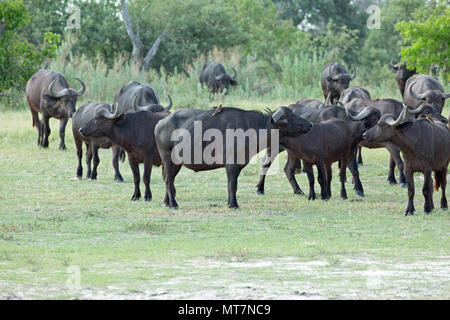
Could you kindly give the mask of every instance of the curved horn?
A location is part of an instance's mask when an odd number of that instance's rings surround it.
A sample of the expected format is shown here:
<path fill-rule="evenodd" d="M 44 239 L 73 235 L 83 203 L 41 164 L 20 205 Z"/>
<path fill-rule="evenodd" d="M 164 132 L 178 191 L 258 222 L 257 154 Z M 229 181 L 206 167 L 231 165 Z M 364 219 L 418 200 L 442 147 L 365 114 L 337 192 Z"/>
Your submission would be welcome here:
<path fill-rule="evenodd" d="M 404 103 L 403 105 L 403 109 L 399 116 L 396 120 L 389 118 L 384 122 L 390 126 L 394 126 L 394 127 L 400 124 L 405 120 L 407 113 L 408 108 Z"/>
<path fill-rule="evenodd" d="M 104 117 L 108 119 L 115 119 L 119 117 L 120 115 L 119 109 L 117 103 L 114 103 L 112 107 L 112 110 L 114 110 L 114 112 L 104 113 Z"/>
<path fill-rule="evenodd" d="M 340 106 L 344 107 L 344 105 L 341 101 L 337 101 L 336 104 L 336 105 L 340 105 Z"/>
<path fill-rule="evenodd" d="M 215 80 L 218 81 L 222 80 L 225 76 L 228 76 L 226 74 L 222 74 L 218 76 L 215 76 Z"/>
<path fill-rule="evenodd" d="M 345 109 L 347 117 L 354 121 L 358 121 L 362 120 L 366 118 L 371 114 L 372 110 L 372 108 L 368 106 L 367 106 L 360 112 L 355 116 L 352 115 L 348 107 L 346 105 Z"/>
<path fill-rule="evenodd" d="M 86 87 L 83 81 L 78 78 L 75 77 L 76 81 L 77 79 L 81 84 L 82 88 L 80 90 L 76 91 L 77 95 L 79 96 L 84 94 L 86 89 Z"/>
<path fill-rule="evenodd" d="M 408 112 L 412 114 L 420 114 L 425 107 L 428 105 L 425 104 L 423 104 L 417 108 L 412 110 L 408 108 Z"/>
<path fill-rule="evenodd" d="M 133 104 L 132 102 L 133 108 L 133 110 L 136 111 L 141 111 L 145 110 L 144 111 L 148 110 L 147 107 L 148 106 L 137 106 L 136 102 L 137 98 L 137 94 L 136 94 L 133 99 Z"/>
<path fill-rule="evenodd" d="M 233 76 L 230 77 L 234 80 L 235 79 L 237 75 L 236 71 L 234 67 L 232 67 L 233 72 Z"/>
<path fill-rule="evenodd" d="M 169 111 L 172 106 L 172 100 L 170 95 L 168 94 L 169 101 L 169 105 L 164 108 L 165 111 Z"/>
<path fill-rule="evenodd" d="M 356 69 L 354 69 L 354 70 L 351 76 L 350 75 L 352 81 L 356 76 Z"/>
<path fill-rule="evenodd" d="M 416 84 L 415 80 L 414 83 L 413 81 L 409 87 L 409 94 L 414 98 L 421 100 L 425 99 L 428 95 L 429 94 L 427 90 L 426 92 L 421 94 L 417 94 L 412 91 L 412 87 Z"/>
<path fill-rule="evenodd" d="M 328 76 L 330 78 L 333 80 L 339 80 L 339 75 L 335 76 L 332 76 L 331 73 L 332 66 L 330 66 Z"/>
<path fill-rule="evenodd" d="M 284 114 L 284 110 L 280 108 L 272 115 L 272 118 L 274 121 L 275 122 L 279 121 L 280 119 Z"/>
<path fill-rule="evenodd" d="M 58 79 L 56 79 L 49 85 L 48 90 L 51 96 L 56 97 L 54 98 L 59 98 L 64 96 L 68 94 L 67 89 L 63 89 L 57 92 L 54 92 L 53 90 L 53 86 Z"/>

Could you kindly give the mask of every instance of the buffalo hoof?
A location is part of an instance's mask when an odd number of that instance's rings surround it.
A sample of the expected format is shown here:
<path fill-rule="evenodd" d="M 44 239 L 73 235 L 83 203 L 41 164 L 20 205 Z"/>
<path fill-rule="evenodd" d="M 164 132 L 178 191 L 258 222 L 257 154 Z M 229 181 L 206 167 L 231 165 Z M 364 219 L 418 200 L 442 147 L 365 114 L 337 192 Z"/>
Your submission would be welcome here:
<path fill-rule="evenodd" d="M 405 216 L 410 216 L 414 215 L 414 211 L 406 211 L 404 215 Z"/>
<path fill-rule="evenodd" d="M 347 200 L 348 199 L 347 195 L 341 195 L 341 200 Z"/>
<path fill-rule="evenodd" d="M 390 185 L 396 185 L 398 184 L 395 178 L 388 178 L 387 180 Z"/>
<path fill-rule="evenodd" d="M 405 188 L 407 187 L 407 184 L 405 183 L 400 183 L 400 187 Z"/>
<path fill-rule="evenodd" d="M 59 146 L 59 150 L 63 151 L 67 149 L 65 144 L 60 144 Z"/>
<path fill-rule="evenodd" d="M 123 178 L 120 176 L 116 176 L 115 179 L 116 182 L 124 182 Z"/>
<path fill-rule="evenodd" d="M 133 198 L 132 196 L 131 201 L 137 201 L 142 197 L 139 195 L 133 195 Z"/>
<path fill-rule="evenodd" d="M 91 175 L 90 179 L 93 180 L 97 180 L 97 175 L 98 174 L 95 173 L 91 174 Z"/>
<path fill-rule="evenodd" d="M 447 211 L 448 209 L 448 207 L 442 207 L 440 208 L 444 211 Z"/>
<path fill-rule="evenodd" d="M 361 190 L 356 190 L 355 192 L 358 196 L 363 197 L 365 196 L 363 191 Z"/>
<path fill-rule="evenodd" d="M 316 198 L 316 194 L 314 193 L 310 193 L 308 197 L 309 202 L 311 200 L 315 200 Z"/>
<path fill-rule="evenodd" d="M 152 199 L 152 195 L 146 195 L 145 194 L 144 201 L 151 201 Z"/>
<path fill-rule="evenodd" d="M 304 192 L 300 189 L 296 189 L 298 190 L 294 190 L 294 195 L 304 195 Z"/>
<path fill-rule="evenodd" d="M 178 208 L 178 205 L 173 205 L 175 206 L 169 206 L 171 210 L 178 210 L 179 206 Z"/>
<path fill-rule="evenodd" d="M 264 195 L 264 190 L 257 190 L 257 194 L 260 195 Z"/>

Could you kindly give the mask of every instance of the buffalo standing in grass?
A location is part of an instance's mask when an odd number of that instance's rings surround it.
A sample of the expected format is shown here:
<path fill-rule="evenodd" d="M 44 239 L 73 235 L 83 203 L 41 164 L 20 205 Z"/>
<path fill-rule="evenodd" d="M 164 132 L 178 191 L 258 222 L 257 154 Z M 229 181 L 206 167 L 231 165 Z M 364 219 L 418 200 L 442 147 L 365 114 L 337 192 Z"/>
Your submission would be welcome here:
<path fill-rule="evenodd" d="M 281 107 L 274 113 L 265 114 L 255 111 L 248 111 L 236 108 L 226 107 L 221 107 L 210 110 L 180 109 L 158 123 L 155 129 L 157 145 L 164 166 L 166 189 L 165 204 L 171 208 L 179 208 L 175 198 L 174 179 L 183 165 L 194 171 L 206 171 L 224 167 L 226 171 L 228 180 L 228 207 L 233 208 L 239 208 L 236 197 L 238 177 L 241 171 L 258 151 L 271 144 L 272 134 L 272 129 L 278 129 L 280 138 L 287 136 L 298 136 L 307 132 L 311 129 L 312 125 L 309 121 L 297 116 L 287 107 Z M 182 150 L 183 156 L 175 150 L 180 142 L 173 140 L 175 134 L 182 138 L 182 142 L 189 141 L 187 148 Z M 212 143 L 204 140 L 211 141 L 212 137 L 205 138 L 205 132 L 209 134 L 216 133 L 214 143 L 217 148 L 210 150 Z M 207 159 L 202 155 L 208 150 L 215 154 L 213 159 Z M 202 142 L 195 143 L 195 135 L 201 135 Z M 253 139 L 245 136 L 248 132 L 250 137 L 254 133 Z M 196 133 L 195 128 L 201 126 Z M 230 137 L 228 129 L 232 132 Z"/>
<path fill-rule="evenodd" d="M 65 78 L 60 74 L 54 71 L 48 70 L 40 70 L 31 77 L 26 86 L 26 96 L 32 116 L 32 120 L 33 126 L 36 126 L 38 133 L 38 146 L 48 148 L 48 138 L 51 132 L 49 121 L 50 118 L 55 118 L 60 120 L 60 126 L 59 130 L 60 138 L 59 150 L 66 150 L 65 139 L 65 128 L 69 118 L 76 112 L 76 103 L 79 96 L 84 94 L 86 88 L 84 82 L 77 78 L 83 87 L 79 90 L 75 90 L 70 88 Z M 42 113 L 42 122 L 39 118 L 39 113 Z"/>
<path fill-rule="evenodd" d="M 150 201 L 152 198 L 150 187 L 150 181 L 152 166 L 161 166 L 161 160 L 156 145 L 154 131 L 156 124 L 169 114 L 166 112 L 155 113 L 147 110 L 126 113 L 124 114 L 119 112 L 119 108 L 115 108 L 114 113 L 105 108 L 95 111 L 95 117 L 82 126 L 79 131 L 82 135 L 88 138 L 99 138 L 106 137 L 110 140 L 112 144 L 117 145 L 124 149 L 127 153 L 130 166 L 133 174 L 135 189 L 131 200 L 135 201 L 141 199 L 139 163 L 144 163 L 143 181 L 145 186 L 145 193 L 144 197 L 145 201 Z"/>
<path fill-rule="evenodd" d="M 403 97 L 403 100 L 406 105 L 411 108 L 418 108 L 421 104 L 426 103 L 430 105 L 435 108 L 437 112 L 442 113 L 442 110 L 445 104 L 445 100 L 450 97 L 450 93 L 445 93 L 443 88 L 441 84 L 433 77 L 428 75 L 422 74 L 417 74 L 406 81 L 405 93 Z"/>
<path fill-rule="evenodd" d="M 408 205 L 404 215 L 413 215 L 415 210 L 413 199 L 415 191 L 413 172 L 422 172 L 424 175 L 424 182 L 422 192 L 425 199 L 424 209 L 425 213 L 429 213 L 434 209 L 433 196 L 433 187 L 432 170 L 435 174 L 435 191 L 441 186 L 442 194 L 440 203 L 443 210 L 448 209 L 446 194 L 447 173 L 450 157 L 450 132 L 449 128 L 440 122 L 435 122 L 429 119 L 424 119 L 412 120 L 408 115 L 408 108 L 406 105 L 397 119 L 389 114 L 383 116 L 376 125 L 364 133 L 364 139 L 369 142 L 390 142 L 396 145 L 403 153 L 405 160 L 405 171 L 408 188 Z"/>
<path fill-rule="evenodd" d="M 124 113 L 131 111 L 148 110 L 154 112 L 168 112 L 172 106 L 172 99 L 168 94 L 169 104 L 166 106 L 161 106 L 157 93 L 149 85 L 140 83 L 135 81 L 131 81 L 123 86 L 116 94 L 114 100 L 114 104 L 120 111 L 120 113 Z M 125 157 L 124 151 L 120 148 L 112 148 L 113 166 L 116 172 L 115 180 L 122 183 L 123 179 L 119 171 L 119 157 L 124 161 Z"/>
<path fill-rule="evenodd" d="M 350 81 L 354 79 L 356 73 L 354 71 L 352 75 L 348 74 L 344 66 L 338 63 L 333 62 L 325 66 L 322 72 L 321 79 L 321 84 L 324 97 L 326 104 L 336 104 L 339 99 L 342 92 L 349 87 Z"/>
<path fill-rule="evenodd" d="M 228 94 L 229 88 L 231 86 L 237 86 L 236 75 L 236 71 L 233 67 L 234 74 L 231 76 L 226 73 L 225 69 L 222 64 L 214 62 L 206 62 L 199 74 L 199 79 L 201 84 L 206 84 L 212 93 L 223 93 L 224 95 Z"/>

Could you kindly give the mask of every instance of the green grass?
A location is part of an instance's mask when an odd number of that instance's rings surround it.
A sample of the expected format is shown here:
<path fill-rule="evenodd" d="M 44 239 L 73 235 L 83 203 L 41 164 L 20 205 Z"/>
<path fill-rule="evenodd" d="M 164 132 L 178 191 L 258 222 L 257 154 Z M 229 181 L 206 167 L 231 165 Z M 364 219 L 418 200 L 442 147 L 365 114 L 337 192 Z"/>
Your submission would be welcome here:
<path fill-rule="evenodd" d="M 98 181 L 75 180 L 77 160 L 69 123 L 66 133 L 67 152 L 58 151 L 58 122 L 51 119 L 50 149 L 40 149 L 36 146 L 37 132 L 31 125 L 31 116 L 28 111 L 2 112 L 0 121 L 0 298 L 290 298 L 450 298 L 450 239 L 450 219 L 448 213 L 437 209 L 430 215 L 424 215 L 420 174 L 416 178 L 416 216 L 403 217 L 407 199 L 407 190 L 386 183 L 388 153 L 384 150 L 362 150 L 365 163 L 360 172 L 367 197 L 361 199 L 352 192 L 351 177 L 347 183 L 348 201 L 339 200 L 338 174 L 334 167 L 333 198 L 326 202 L 319 200 L 308 202 L 305 196 L 294 196 L 282 170 L 285 160 L 284 154 L 280 161 L 280 172 L 267 178 L 265 196 L 256 195 L 254 186 L 258 180 L 259 164 L 248 165 L 240 176 L 238 194 L 239 210 L 229 210 L 226 205 L 227 191 L 225 170 L 196 173 L 183 168 L 176 179 L 177 197 L 180 209 L 174 212 L 163 206 L 164 187 L 159 167 L 153 170 L 151 187 L 153 194 L 153 202 L 130 202 L 133 191 L 132 175 L 127 163 L 121 163 L 121 171 L 126 182 L 121 184 L 114 182 L 110 150 L 101 150 Z M 72 266 L 79 267 L 81 278 L 81 288 L 66 287 Z M 304 192 L 308 190 L 306 174 L 300 174 L 296 178 Z M 242 101 L 242 106 L 264 107 L 268 104 Z M 438 208 L 440 193 L 434 196 Z M 276 108 L 278 102 L 268 105 Z"/>

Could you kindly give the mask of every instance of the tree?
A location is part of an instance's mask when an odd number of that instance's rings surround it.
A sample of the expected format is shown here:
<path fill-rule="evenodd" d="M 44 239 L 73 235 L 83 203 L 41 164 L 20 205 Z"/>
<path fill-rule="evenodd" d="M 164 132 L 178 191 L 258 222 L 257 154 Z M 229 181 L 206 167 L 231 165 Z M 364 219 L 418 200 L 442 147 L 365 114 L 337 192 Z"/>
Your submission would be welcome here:
<path fill-rule="evenodd" d="M 140 71 L 148 69 L 149 64 L 151 59 L 153 58 L 157 51 L 161 41 L 165 37 L 167 33 L 166 31 L 162 32 L 160 36 L 156 39 L 152 46 L 144 57 L 145 48 L 140 38 L 139 34 L 140 30 L 139 26 L 139 22 L 136 23 L 136 33 L 134 33 L 131 21 L 129 16 L 128 11 L 125 0 L 122 0 L 123 19 L 126 27 L 127 32 L 132 42 L 133 47 L 132 56 L 133 62 L 136 67 Z"/>
<path fill-rule="evenodd" d="M 408 22 L 400 22 L 396 25 L 395 29 L 400 32 L 402 39 L 403 37 L 401 52 L 402 59 L 408 61 L 408 66 L 416 68 L 419 72 L 426 73 L 431 73 L 431 69 L 435 66 L 440 67 L 448 80 L 450 80 L 450 72 L 448 64 L 450 60 L 450 36 L 449 32 L 450 28 L 450 9 L 448 1 L 437 1 L 429 3 L 429 9 L 424 11 L 420 10 L 415 13 L 416 20 Z"/>
<path fill-rule="evenodd" d="M 29 14 L 22 0 L 5 0 L 0 2 L 0 21 L 3 21 L 3 28 L 0 40 L 0 93 L 10 88 L 23 85 L 37 68 L 41 65 L 44 59 L 54 56 L 60 39 L 59 36 L 49 32 L 43 34 L 43 41 L 38 47 L 31 43 L 21 35 L 21 30 L 29 23 L 30 19 Z"/>

